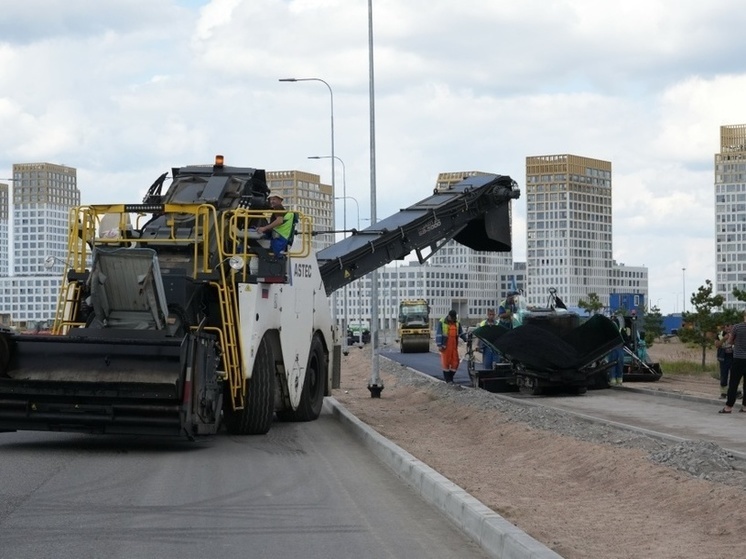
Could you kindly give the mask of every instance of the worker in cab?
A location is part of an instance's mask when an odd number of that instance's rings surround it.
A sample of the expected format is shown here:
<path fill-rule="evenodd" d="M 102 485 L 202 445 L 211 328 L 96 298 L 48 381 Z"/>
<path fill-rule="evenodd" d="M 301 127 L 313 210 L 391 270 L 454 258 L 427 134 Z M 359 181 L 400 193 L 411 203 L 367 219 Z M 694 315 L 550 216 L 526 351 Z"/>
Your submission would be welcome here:
<path fill-rule="evenodd" d="M 444 379 L 446 383 L 453 383 L 456 372 L 460 363 L 460 359 L 458 349 L 458 344 L 459 338 L 466 342 L 466 336 L 457 318 L 457 314 L 455 310 L 451 310 L 446 317 L 437 322 L 435 340 L 436 344 L 439 348 Z"/>
<path fill-rule="evenodd" d="M 271 239 L 270 243 L 270 247 L 276 258 L 281 258 L 286 252 L 293 230 L 295 220 L 295 216 L 294 212 L 286 211 L 283 205 L 283 197 L 278 193 L 271 193 L 267 199 L 273 212 L 273 218 L 268 224 L 258 227 L 257 232 L 266 236 Z"/>

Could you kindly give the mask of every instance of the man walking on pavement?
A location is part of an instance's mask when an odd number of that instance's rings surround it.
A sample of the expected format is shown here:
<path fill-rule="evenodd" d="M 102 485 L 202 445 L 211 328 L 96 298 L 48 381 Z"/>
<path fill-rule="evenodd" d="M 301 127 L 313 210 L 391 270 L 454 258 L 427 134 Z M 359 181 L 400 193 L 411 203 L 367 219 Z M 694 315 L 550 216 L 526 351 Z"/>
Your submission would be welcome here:
<path fill-rule="evenodd" d="M 715 344 L 717 351 L 717 359 L 719 363 L 721 393 L 719 398 L 726 399 L 727 395 L 730 371 L 733 359 L 733 347 L 728 341 L 731 328 L 731 324 L 726 324 L 723 330 L 719 332 Z M 738 390 L 737 397 L 741 397 L 741 392 Z"/>
<path fill-rule="evenodd" d="M 744 312 L 743 321 L 732 326 L 727 342 L 733 346 L 733 359 L 730 371 L 726 405 L 718 413 L 725 414 L 731 413 L 737 399 L 738 387 L 742 378 L 746 373 L 746 314 Z M 744 401 L 739 412 L 746 412 L 746 401 Z"/>
<path fill-rule="evenodd" d="M 440 352 L 443 376 L 446 383 L 452 383 L 460 362 L 458 350 L 458 342 L 459 338 L 465 341 L 465 335 L 457 318 L 457 314 L 455 310 L 451 310 L 446 317 L 442 319 L 437 323 L 435 340 Z"/>

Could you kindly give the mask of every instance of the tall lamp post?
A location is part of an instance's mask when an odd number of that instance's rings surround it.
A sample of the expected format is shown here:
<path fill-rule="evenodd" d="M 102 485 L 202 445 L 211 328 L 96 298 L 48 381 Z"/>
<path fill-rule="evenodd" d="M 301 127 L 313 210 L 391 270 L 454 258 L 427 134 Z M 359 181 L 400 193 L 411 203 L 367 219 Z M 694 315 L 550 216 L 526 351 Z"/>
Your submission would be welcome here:
<path fill-rule="evenodd" d="M 331 172 L 332 194 L 332 201 L 336 197 L 335 180 L 335 145 L 334 122 L 334 102 L 333 91 L 330 85 L 323 79 L 316 77 L 306 77 L 304 78 L 282 78 L 277 81 L 284 82 L 299 82 L 314 81 L 322 83 L 327 87 L 330 95 L 330 109 L 331 139 Z M 337 312 L 336 295 L 332 294 L 332 304 L 334 321 L 337 325 Z M 332 229 L 336 228 L 336 217 L 334 213 L 334 204 L 332 203 Z M 332 235 L 332 241 L 334 241 L 334 235 Z M 346 332 L 344 334 L 346 338 Z"/>
<path fill-rule="evenodd" d="M 344 223 L 345 235 L 347 230 L 346 221 L 346 201 L 349 199 L 355 202 L 357 213 L 357 229 L 359 232 L 360 226 L 360 213 L 359 204 L 356 198 L 351 196 L 336 197 L 335 200 L 344 199 L 344 213 L 345 219 Z M 343 317 L 345 329 L 345 348 L 347 341 L 346 330 L 348 322 L 348 296 L 347 285 L 345 285 L 343 295 L 344 293 L 344 304 Z M 359 312 L 361 313 L 362 305 L 359 299 L 358 302 Z M 361 316 L 359 319 L 359 325 L 361 328 L 362 322 Z M 362 344 L 362 328 L 360 334 L 360 341 Z M 344 175 L 343 173 L 343 192 L 344 190 Z M 343 168 L 344 170 L 344 163 Z"/>
<path fill-rule="evenodd" d="M 316 155 L 318 156 L 309 156 L 308 159 L 314 159 L 318 160 L 323 159 L 330 159 L 339 161 L 341 163 L 343 171 L 343 197 L 334 197 L 334 200 L 343 199 L 344 201 L 343 218 L 343 235 L 346 239 L 347 233 L 346 208 L 346 167 L 344 161 L 336 155 L 322 156 Z M 348 324 L 348 289 L 346 284 L 343 289 L 343 312 L 342 331 L 343 337 L 342 350 L 344 355 L 348 354 L 347 332 Z"/>
<path fill-rule="evenodd" d="M 373 24 L 373 11 L 372 0 L 368 0 L 368 43 L 369 65 L 369 113 L 370 153 L 370 187 L 371 209 L 371 227 L 377 222 L 376 189 L 376 160 L 375 137 L 375 98 L 374 73 Z M 371 376 L 368 384 L 368 388 L 372 398 L 380 398 L 384 385 L 380 375 L 378 337 L 378 271 L 374 270 L 371 274 L 371 334 L 372 356 Z"/>
<path fill-rule="evenodd" d="M 330 95 L 330 119 L 331 129 L 330 138 L 331 154 L 329 157 L 331 160 L 331 177 L 333 196 L 336 196 L 335 181 L 335 160 L 337 159 L 335 156 L 335 145 L 334 122 L 334 102 L 333 91 L 330 85 L 323 79 L 315 77 L 308 77 L 306 78 L 282 78 L 278 80 L 281 82 L 295 82 L 314 81 L 322 83 L 327 87 Z"/>

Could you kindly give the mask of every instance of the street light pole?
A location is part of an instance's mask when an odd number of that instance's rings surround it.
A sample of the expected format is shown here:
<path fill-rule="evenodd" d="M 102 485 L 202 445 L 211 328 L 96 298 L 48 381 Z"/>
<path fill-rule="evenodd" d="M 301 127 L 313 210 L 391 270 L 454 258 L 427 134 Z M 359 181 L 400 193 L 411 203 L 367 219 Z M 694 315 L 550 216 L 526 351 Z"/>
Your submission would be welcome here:
<path fill-rule="evenodd" d="M 297 82 L 314 81 L 322 83 L 327 87 L 330 95 L 330 112 L 331 134 L 331 175 L 332 197 L 332 229 L 336 229 L 336 216 L 334 210 L 334 205 L 333 201 L 336 196 L 335 179 L 335 145 L 334 122 L 334 102 L 333 91 L 330 85 L 323 79 L 316 77 L 308 77 L 304 78 L 282 78 L 277 81 L 284 82 Z M 335 326 L 338 322 L 337 311 L 337 303 L 336 294 L 332 294 L 332 306 Z M 332 234 L 332 245 L 336 237 Z M 346 332 L 344 334 L 346 340 Z"/>
<path fill-rule="evenodd" d="M 373 11 L 372 0 L 368 0 L 368 31 L 369 73 L 370 158 L 370 186 L 371 208 L 371 227 L 377 222 L 376 207 L 376 184 L 375 129 L 375 103 L 374 70 L 373 27 Z M 371 332 L 372 360 L 371 375 L 368 386 L 372 398 L 379 398 L 384 387 L 380 374 L 378 338 L 378 271 L 374 270 L 370 275 L 371 279 Z"/>
<path fill-rule="evenodd" d="M 359 204 L 356 198 L 351 196 L 342 196 L 335 199 L 344 199 L 344 205 L 345 219 L 344 224 L 345 233 L 347 228 L 346 223 L 346 202 L 348 198 L 356 203 L 357 216 L 357 231 L 360 231 L 360 213 Z M 348 298 L 347 285 L 345 285 L 344 290 L 344 310 L 343 310 L 345 330 L 345 348 L 347 343 L 346 330 L 348 322 Z M 359 316 L 360 337 L 360 341 L 362 344 L 362 320 Z M 358 301 L 358 306 L 361 312 L 362 305 L 359 298 Z M 343 192 L 345 189 L 344 185 L 345 181 L 343 178 Z M 343 168 L 344 170 L 344 163 Z"/>
<path fill-rule="evenodd" d="M 351 200 L 356 203 L 357 219 L 357 231 L 361 230 L 360 229 L 360 222 L 361 220 L 360 215 L 359 204 L 356 198 L 352 196 L 346 196 L 343 198 Z M 342 199 L 342 197 L 339 197 L 335 199 Z"/>
<path fill-rule="evenodd" d="M 331 159 L 331 167 L 332 197 L 333 199 L 336 195 L 335 182 L 335 160 L 339 158 L 335 158 L 335 144 L 334 121 L 334 100 L 333 91 L 330 85 L 323 79 L 315 77 L 309 77 L 305 78 L 282 78 L 277 81 L 284 82 L 293 82 L 316 81 L 324 84 L 328 89 L 330 96 L 330 109 L 331 139 L 331 154 L 329 158 Z M 335 224 L 334 215 L 334 211 L 332 208 L 333 216 L 333 229 Z"/>
<path fill-rule="evenodd" d="M 347 196 L 346 195 L 346 167 L 344 161 L 339 157 L 334 155 L 326 156 L 320 156 L 309 156 L 308 159 L 325 159 L 329 158 L 338 160 L 341 163 L 343 171 L 343 196 L 340 198 L 344 200 L 343 213 L 343 238 L 346 238 L 347 234 L 346 205 Z M 343 337 L 342 350 L 344 355 L 348 355 L 348 343 L 347 339 L 348 321 L 348 288 L 346 284 L 343 289 L 343 309 L 342 332 Z M 334 200 L 341 199 L 335 196 Z"/>

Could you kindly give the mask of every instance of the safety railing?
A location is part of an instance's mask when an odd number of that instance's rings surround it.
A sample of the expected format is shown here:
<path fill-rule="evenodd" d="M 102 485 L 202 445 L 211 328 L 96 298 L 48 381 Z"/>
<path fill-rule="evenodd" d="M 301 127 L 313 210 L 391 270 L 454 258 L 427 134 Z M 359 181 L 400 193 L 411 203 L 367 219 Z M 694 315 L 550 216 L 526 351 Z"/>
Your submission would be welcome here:
<path fill-rule="evenodd" d="M 234 409 L 241 409 L 245 388 L 242 372 L 238 331 L 238 303 L 235 283 L 248 280 L 251 273 L 251 259 L 267 257 L 267 249 L 264 236 L 256 232 L 256 227 L 271 221 L 278 212 L 270 210 L 251 210 L 239 208 L 218 213 L 214 206 L 201 204 L 130 205 L 119 204 L 82 206 L 71 210 L 66 272 L 63 278 L 55 316 L 54 333 L 65 334 L 72 328 L 84 326 L 78 318 L 95 247 L 151 247 L 168 252 L 171 247 L 190 257 L 183 260 L 191 277 L 196 280 L 207 279 L 218 295 L 221 324 L 220 328 L 210 327 L 218 336 L 221 348 L 224 369 L 231 388 L 231 398 Z M 297 212 L 298 219 L 291 236 L 292 245 L 288 246 L 286 257 L 304 257 L 311 253 L 311 219 Z M 233 257 L 243 258 L 244 266 L 238 270 L 225 265 Z"/>

